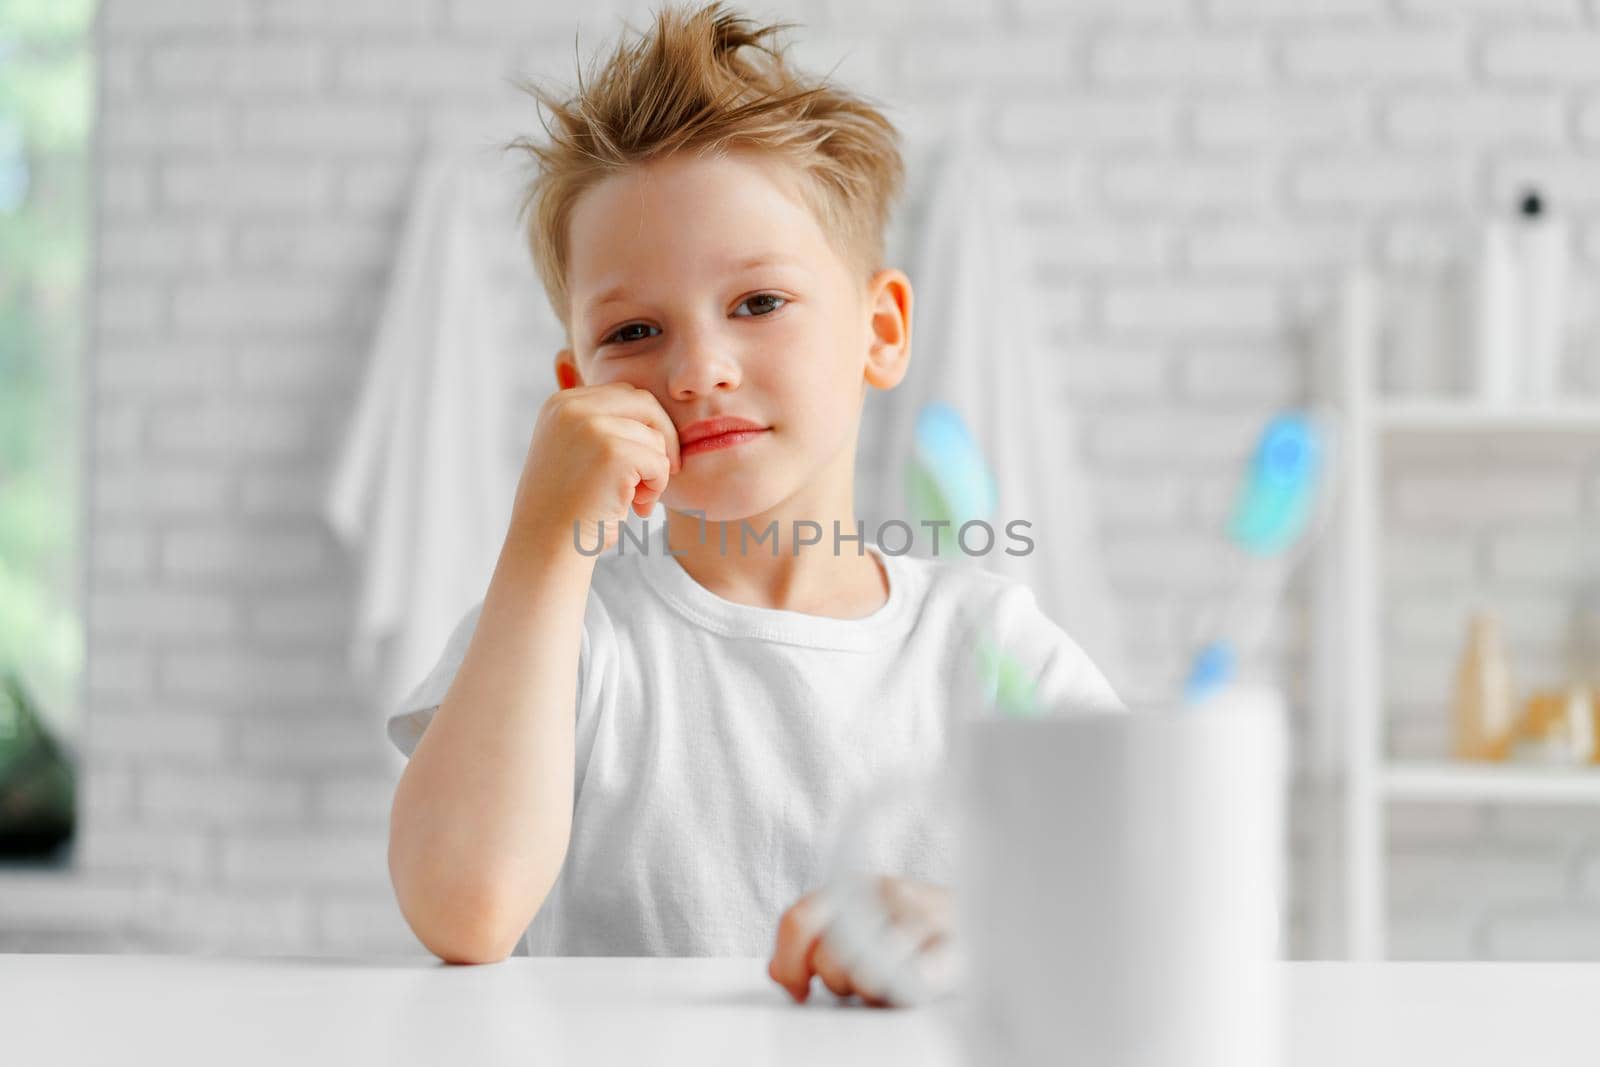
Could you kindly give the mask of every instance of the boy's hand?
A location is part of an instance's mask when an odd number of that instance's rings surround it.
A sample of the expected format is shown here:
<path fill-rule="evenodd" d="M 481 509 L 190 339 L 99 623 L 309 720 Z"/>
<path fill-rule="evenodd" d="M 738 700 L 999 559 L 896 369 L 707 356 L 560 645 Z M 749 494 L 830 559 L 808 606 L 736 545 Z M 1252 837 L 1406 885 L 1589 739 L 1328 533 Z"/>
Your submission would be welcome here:
<path fill-rule="evenodd" d="M 585 550 L 599 542 L 603 549 L 612 547 L 630 506 L 641 516 L 648 515 L 667 486 L 669 476 L 682 468 L 676 427 L 652 392 L 621 381 L 562 389 L 551 395 L 541 407 L 516 493 L 511 526 L 513 530 L 533 528 L 569 543 L 575 521 Z M 596 529 L 603 522 L 605 535 L 602 542 Z"/>
<path fill-rule="evenodd" d="M 818 891 L 806 894 L 785 912 L 779 923 L 775 946 L 768 973 L 798 1002 L 804 1002 L 809 995 L 812 977 L 817 975 L 832 992 L 841 997 L 857 994 L 869 1005 L 883 1007 L 893 1003 L 884 990 L 877 989 L 844 964 L 827 936 L 831 918 L 823 913 Z M 948 888 L 885 875 L 876 880 L 879 902 L 895 925 L 915 933 L 923 952 L 931 950 L 948 937 L 950 929 L 951 901 Z"/>

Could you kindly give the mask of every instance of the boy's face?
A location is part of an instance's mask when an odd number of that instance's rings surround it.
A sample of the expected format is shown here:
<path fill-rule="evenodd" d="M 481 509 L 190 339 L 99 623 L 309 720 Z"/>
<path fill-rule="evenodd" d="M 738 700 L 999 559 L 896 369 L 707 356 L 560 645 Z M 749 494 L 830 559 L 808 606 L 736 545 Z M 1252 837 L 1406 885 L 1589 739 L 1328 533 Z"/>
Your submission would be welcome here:
<path fill-rule="evenodd" d="M 726 415 L 748 419 L 767 429 L 732 447 L 684 453 L 682 470 L 671 478 L 662 502 L 676 511 L 703 510 L 708 521 L 737 520 L 794 502 L 829 500 L 832 489 L 849 489 L 861 409 L 867 386 L 890 389 L 902 378 L 909 355 L 910 285 L 902 271 L 883 270 L 869 280 L 857 277 L 834 249 L 796 189 L 797 176 L 784 165 L 747 153 L 733 153 L 719 160 L 676 155 L 619 174 L 586 191 L 575 203 L 570 222 L 569 292 L 572 347 L 557 355 L 557 372 L 572 384 L 593 385 L 622 380 L 653 393 L 680 433 L 696 421 Z"/>

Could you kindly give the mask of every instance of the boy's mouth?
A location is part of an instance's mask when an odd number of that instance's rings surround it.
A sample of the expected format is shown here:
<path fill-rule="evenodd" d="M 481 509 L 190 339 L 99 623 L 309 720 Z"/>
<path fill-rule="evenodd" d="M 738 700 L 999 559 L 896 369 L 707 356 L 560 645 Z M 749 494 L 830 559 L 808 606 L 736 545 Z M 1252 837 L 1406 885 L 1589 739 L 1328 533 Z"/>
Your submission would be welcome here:
<path fill-rule="evenodd" d="M 771 429 L 749 419 L 725 416 L 695 422 L 684 428 L 679 435 L 679 457 L 686 460 L 691 455 L 735 447 L 755 439 Z"/>

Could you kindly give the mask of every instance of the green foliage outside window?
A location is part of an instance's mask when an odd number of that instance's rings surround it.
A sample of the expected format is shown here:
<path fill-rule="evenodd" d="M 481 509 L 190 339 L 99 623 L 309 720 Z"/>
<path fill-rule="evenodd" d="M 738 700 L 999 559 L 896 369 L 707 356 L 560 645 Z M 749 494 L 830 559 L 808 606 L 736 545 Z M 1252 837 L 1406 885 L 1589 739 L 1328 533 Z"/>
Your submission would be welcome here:
<path fill-rule="evenodd" d="M 89 312 L 88 289 L 92 214 L 91 135 L 94 111 L 93 0 L 0 0 L 0 680 L 0 853 L 21 851 L 19 841 L 48 841 L 58 834 L 63 804 L 70 818 L 70 746 L 77 740 L 79 679 L 83 668 L 83 623 L 80 616 L 82 364 Z M 35 822 L 19 827 L 20 812 Z"/>

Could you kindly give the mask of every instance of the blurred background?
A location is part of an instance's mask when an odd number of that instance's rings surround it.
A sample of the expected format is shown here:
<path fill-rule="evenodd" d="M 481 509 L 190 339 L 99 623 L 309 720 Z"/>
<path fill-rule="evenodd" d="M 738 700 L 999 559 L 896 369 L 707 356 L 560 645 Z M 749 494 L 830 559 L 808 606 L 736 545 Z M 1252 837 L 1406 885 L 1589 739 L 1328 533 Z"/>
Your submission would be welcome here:
<path fill-rule="evenodd" d="M 1338 515 L 1291 583 L 1258 665 L 1290 694 L 1297 738 L 1288 944 L 1295 957 L 1600 958 L 1600 775 L 1592 765 L 1600 615 L 1600 328 L 1600 0 L 975 0 L 934 2 L 740 4 L 747 15 L 792 20 L 790 60 L 873 97 L 905 132 L 909 184 L 895 247 L 914 248 L 959 116 L 1010 186 L 996 203 L 1024 239 L 1015 247 L 1039 353 L 1025 380 L 1064 439 L 1060 475 L 1085 492 L 1094 528 L 1071 565 L 1103 581 L 1112 619 L 1084 645 L 1118 650 L 1117 686 L 1138 700 L 1171 693 L 1236 570 L 1224 527 L 1245 463 L 1266 419 L 1310 402 L 1343 410 Z M 450 278 L 473 278 L 482 366 L 506 377 L 485 417 L 502 478 L 514 479 L 562 337 L 534 276 L 515 216 L 518 170 L 492 146 L 543 131 L 519 75 L 573 86 L 577 67 L 655 5 L 465 0 L 0 0 L 0 950 L 424 954 L 395 908 L 385 860 L 388 808 L 400 762 L 383 732 L 384 711 L 427 670 L 465 604 L 435 589 L 427 629 L 397 633 L 394 601 L 422 564 L 410 540 L 374 552 L 384 472 L 435 488 L 455 482 L 380 428 L 410 418 L 420 441 L 456 440 L 415 403 L 426 374 L 393 354 L 431 318 L 403 298 L 445 233 L 471 235 Z M 1543 369 L 1495 378 L 1539 347 Z M 456 586 L 488 579 L 480 552 Z M 864 469 L 887 446 L 866 439 Z"/>

